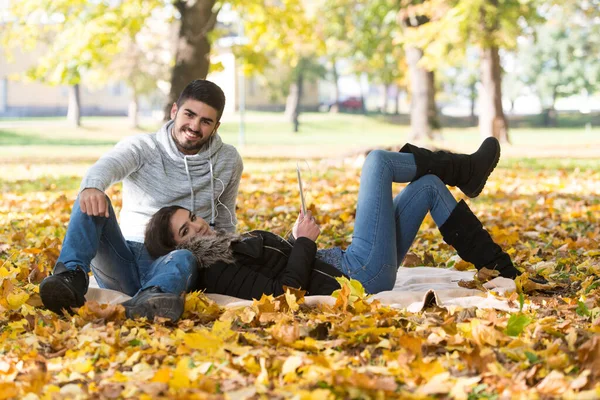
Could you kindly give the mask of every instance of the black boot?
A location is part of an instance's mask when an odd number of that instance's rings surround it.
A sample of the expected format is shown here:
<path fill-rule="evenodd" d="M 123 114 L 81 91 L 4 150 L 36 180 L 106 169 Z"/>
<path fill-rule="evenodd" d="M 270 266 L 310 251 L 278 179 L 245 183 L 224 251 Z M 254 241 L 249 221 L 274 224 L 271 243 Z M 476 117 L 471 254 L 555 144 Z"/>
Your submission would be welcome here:
<path fill-rule="evenodd" d="M 142 291 L 137 294 L 131 299 L 122 303 L 126 311 L 126 316 L 131 319 L 145 317 L 149 320 L 153 320 L 155 316 L 168 318 L 174 321 L 178 320 L 182 315 L 184 308 L 184 301 L 181 296 L 171 293 L 165 293 L 158 286 L 153 286 Z"/>
<path fill-rule="evenodd" d="M 464 154 L 456 154 L 444 151 L 437 151 L 435 152 L 406 143 L 399 152 L 414 154 L 417 169 L 415 180 L 426 174 L 433 174 L 439 177 L 446 185 L 453 186 L 458 186 L 461 191 L 471 198 L 479 195 L 483 189 L 489 176 L 498 163 L 500 155 L 500 146 L 498 140 L 493 137 L 488 137 L 482 143 L 479 149 L 474 153 L 470 155 Z"/>
<path fill-rule="evenodd" d="M 490 235 L 484 228 L 478 218 L 474 215 L 465 202 L 461 200 L 457 205 L 443 225 L 439 229 L 444 239 L 444 241 L 455 248 L 458 254 L 462 259 L 475 265 L 478 270 L 485 268 L 492 270 L 496 270 L 500 272 L 500 276 L 513 279 L 521 274 L 514 266 L 508 254 L 503 251 L 499 245 L 494 242 Z"/>
<path fill-rule="evenodd" d="M 75 270 L 68 270 L 63 263 L 58 263 L 55 267 L 52 275 L 44 279 L 40 285 L 40 295 L 43 303 L 46 308 L 60 315 L 63 309 L 70 311 L 72 307 L 81 307 L 85 302 L 85 295 L 88 289 L 89 281 L 88 275 L 81 266 L 77 266 Z"/>

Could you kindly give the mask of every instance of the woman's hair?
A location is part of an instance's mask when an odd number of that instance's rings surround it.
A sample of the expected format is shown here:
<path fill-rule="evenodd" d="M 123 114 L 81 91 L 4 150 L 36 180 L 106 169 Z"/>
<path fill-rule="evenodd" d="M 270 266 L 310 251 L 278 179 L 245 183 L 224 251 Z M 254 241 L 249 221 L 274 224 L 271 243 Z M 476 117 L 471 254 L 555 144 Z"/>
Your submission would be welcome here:
<path fill-rule="evenodd" d="M 153 215 L 146 226 L 144 244 L 150 255 L 155 258 L 165 255 L 177 248 L 173 232 L 171 231 L 170 220 L 173 214 L 180 209 L 187 209 L 180 206 L 169 206 L 162 208 Z"/>

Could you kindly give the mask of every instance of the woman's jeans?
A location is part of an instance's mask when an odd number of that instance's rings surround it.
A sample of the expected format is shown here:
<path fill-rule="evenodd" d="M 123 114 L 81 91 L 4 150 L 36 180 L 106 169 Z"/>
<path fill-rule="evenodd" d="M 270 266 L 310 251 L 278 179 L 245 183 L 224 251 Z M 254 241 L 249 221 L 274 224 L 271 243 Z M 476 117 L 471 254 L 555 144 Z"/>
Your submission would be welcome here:
<path fill-rule="evenodd" d="M 69 224 L 60 255 L 57 262 L 61 262 L 69 269 L 75 269 L 78 264 L 87 272 L 91 269 L 100 287 L 119 291 L 131 296 L 144 289 L 157 285 L 165 292 L 180 294 L 193 286 L 198 276 L 195 258 L 188 250 L 177 250 L 157 259 L 151 257 L 142 243 L 125 240 L 118 224 L 114 210 L 107 197 L 110 217 L 93 217 L 81 212 L 78 198 L 73 207 Z"/>
<path fill-rule="evenodd" d="M 413 154 L 376 150 L 369 153 L 362 169 L 354 232 L 351 244 L 342 255 L 342 271 L 352 278 L 360 281 L 370 294 L 392 289 L 395 283 L 398 266 L 408 251 L 426 214 L 430 212 L 438 227 L 444 223 L 456 205 L 456 201 L 443 182 L 436 175 L 426 175 L 411 183 L 394 198 L 392 192 L 392 183 L 410 182 L 416 176 L 416 166 Z"/>

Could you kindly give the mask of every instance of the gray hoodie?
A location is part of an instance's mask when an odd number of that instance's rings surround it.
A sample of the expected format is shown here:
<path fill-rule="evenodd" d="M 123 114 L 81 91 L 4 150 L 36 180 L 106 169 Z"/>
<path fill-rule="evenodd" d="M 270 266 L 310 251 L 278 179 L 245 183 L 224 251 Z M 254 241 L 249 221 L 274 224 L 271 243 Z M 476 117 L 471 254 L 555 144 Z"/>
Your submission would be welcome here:
<path fill-rule="evenodd" d="M 237 220 L 235 215 L 236 201 L 240 179 L 243 169 L 243 162 L 235 147 L 223 143 L 219 135 L 215 134 L 201 149 L 196 155 L 184 156 L 176 147 L 171 135 L 173 121 L 168 121 L 158 132 L 151 134 L 141 134 L 123 139 L 110 151 L 105 154 L 89 169 L 80 186 L 80 191 L 86 188 L 94 188 L 104 191 L 112 184 L 123 180 L 123 203 L 120 215 L 120 225 L 125 239 L 143 243 L 145 226 L 152 215 L 162 207 L 176 205 L 191 209 L 199 216 L 210 222 L 214 202 L 215 224 L 217 229 L 223 229 L 233 233 Z M 211 190 L 211 162 L 213 179 Z"/>

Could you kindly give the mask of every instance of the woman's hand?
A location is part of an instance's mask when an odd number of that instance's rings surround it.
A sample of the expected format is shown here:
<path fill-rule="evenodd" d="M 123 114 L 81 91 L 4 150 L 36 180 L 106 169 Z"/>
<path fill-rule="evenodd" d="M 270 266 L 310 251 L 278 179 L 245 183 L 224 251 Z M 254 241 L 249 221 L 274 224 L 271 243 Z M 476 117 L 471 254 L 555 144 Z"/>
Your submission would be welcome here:
<path fill-rule="evenodd" d="M 292 231 L 294 238 L 305 237 L 315 242 L 321 232 L 319 226 L 312 215 L 311 211 L 307 211 L 307 214 L 305 215 L 301 212 L 297 219 L 297 220 L 293 227 Z"/>

